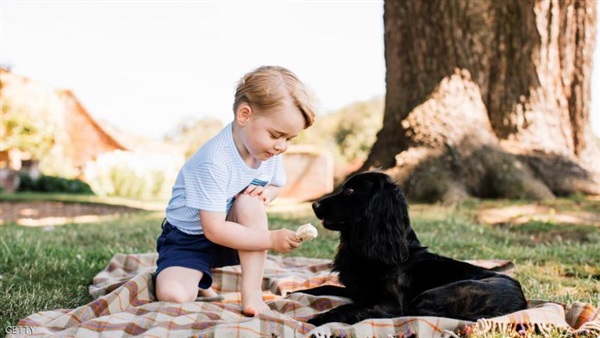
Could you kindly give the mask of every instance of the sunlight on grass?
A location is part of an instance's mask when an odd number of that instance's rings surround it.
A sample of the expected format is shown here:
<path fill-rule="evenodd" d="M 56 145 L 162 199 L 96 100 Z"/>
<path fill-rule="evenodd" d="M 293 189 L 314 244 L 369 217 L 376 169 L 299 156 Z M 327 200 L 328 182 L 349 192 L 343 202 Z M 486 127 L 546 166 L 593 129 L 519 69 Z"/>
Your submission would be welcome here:
<path fill-rule="evenodd" d="M 65 202 L 88 203 L 105 204 L 109 205 L 124 206 L 151 211 L 163 211 L 167 201 L 165 200 L 143 200 L 123 197 L 103 196 L 89 195 L 67 194 L 45 193 L 26 192 L 22 193 L 10 193 L 0 192 L 0 200 L 5 201 L 17 202 L 36 201 L 54 201 Z"/>

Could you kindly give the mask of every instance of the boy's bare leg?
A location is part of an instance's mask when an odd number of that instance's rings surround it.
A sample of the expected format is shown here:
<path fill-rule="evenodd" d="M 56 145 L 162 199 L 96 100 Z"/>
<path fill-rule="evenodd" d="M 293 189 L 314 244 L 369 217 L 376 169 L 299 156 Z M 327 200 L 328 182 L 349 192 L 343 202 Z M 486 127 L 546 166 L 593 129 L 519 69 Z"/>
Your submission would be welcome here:
<path fill-rule="evenodd" d="M 194 301 L 197 297 L 198 293 L 198 284 L 204 273 L 193 269 L 182 267 L 172 266 L 161 271 L 156 278 L 156 296 L 159 301 L 182 303 Z"/>
<path fill-rule="evenodd" d="M 241 293 L 243 310 L 244 314 L 251 316 L 255 316 L 269 309 L 262 299 L 262 282 L 267 251 L 246 251 L 238 250 L 242 272 L 242 280 Z M 268 229 L 268 223 L 265 206 L 259 198 L 241 194 L 238 197 L 231 208 L 228 220 L 256 229 Z"/>

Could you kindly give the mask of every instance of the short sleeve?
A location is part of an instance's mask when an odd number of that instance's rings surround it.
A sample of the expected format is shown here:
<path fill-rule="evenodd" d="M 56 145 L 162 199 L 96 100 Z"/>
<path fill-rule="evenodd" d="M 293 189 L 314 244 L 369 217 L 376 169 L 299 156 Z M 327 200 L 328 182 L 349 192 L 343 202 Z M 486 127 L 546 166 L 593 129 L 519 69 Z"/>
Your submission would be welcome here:
<path fill-rule="evenodd" d="M 226 211 L 227 202 L 227 198 L 226 194 L 228 182 L 228 174 L 227 170 L 214 164 L 205 163 L 190 169 L 190 170 L 184 173 L 185 195 L 186 199 L 185 203 L 187 207 L 194 208 L 200 210 L 215 212 L 222 212 Z"/>
<path fill-rule="evenodd" d="M 283 155 L 278 155 L 273 158 L 274 162 L 274 165 L 273 176 L 270 183 L 271 184 L 275 186 L 282 187 L 285 185 L 287 179 L 286 175 L 285 168 L 283 161 Z"/>

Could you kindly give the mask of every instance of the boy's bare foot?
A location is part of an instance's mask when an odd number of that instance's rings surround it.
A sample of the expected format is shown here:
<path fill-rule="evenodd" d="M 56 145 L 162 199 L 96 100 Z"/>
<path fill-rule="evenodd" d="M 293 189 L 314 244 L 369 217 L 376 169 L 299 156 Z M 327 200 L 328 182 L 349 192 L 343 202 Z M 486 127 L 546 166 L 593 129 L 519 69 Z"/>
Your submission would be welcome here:
<path fill-rule="evenodd" d="M 203 297 L 218 297 L 218 295 L 213 289 L 209 288 L 210 289 L 199 289 L 198 296 Z"/>
<path fill-rule="evenodd" d="M 198 290 L 198 294 L 196 300 L 197 301 L 211 302 L 212 301 L 220 301 L 224 299 L 224 297 L 217 294 L 214 290 L 209 288 L 210 289 L 200 289 Z"/>
<path fill-rule="evenodd" d="M 262 299 L 262 293 L 259 293 L 255 295 L 242 296 L 242 300 L 243 312 L 245 315 L 254 317 L 270 309 Z"/>

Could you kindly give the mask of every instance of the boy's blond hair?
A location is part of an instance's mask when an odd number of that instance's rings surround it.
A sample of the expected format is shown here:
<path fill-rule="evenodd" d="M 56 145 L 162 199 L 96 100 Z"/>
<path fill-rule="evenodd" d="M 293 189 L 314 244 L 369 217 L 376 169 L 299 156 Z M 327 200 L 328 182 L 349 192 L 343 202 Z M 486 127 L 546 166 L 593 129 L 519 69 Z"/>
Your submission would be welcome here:
<path fill-rule="evenodd" d="M 288 96 L 296 106 L 303 114 L 305 121 L 305 129 L 311 126 L 314 122 L 315 114 L 309 95 L 304 85 L 293 72 L 283 67 L 277 66 L 262 66 L 243 76 L 237 84 L 233 109 L 235 114 L 239 105 L 244 102 L 252 106 L 253 105 L 261 109 L 267 110 L 281 105 Z"/>

